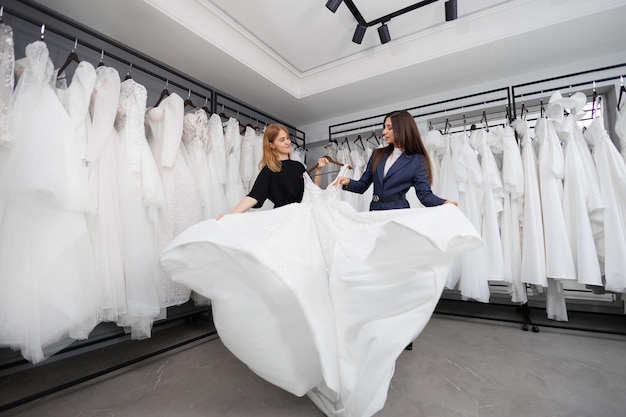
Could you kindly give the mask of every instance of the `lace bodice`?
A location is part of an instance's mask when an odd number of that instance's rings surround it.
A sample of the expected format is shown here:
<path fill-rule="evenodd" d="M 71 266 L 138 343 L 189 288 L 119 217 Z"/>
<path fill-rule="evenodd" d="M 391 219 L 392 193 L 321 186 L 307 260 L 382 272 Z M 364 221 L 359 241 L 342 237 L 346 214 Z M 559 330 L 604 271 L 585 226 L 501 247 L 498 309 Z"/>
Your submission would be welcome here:
<path fill-rule="evenodd" d="M 2 80 L 0 83 L 0 144 L 11 142 L 11 138 L 9 132 L 8 114 L 14 86 L 14 76 L 15 60 L 13 34 L 11 27 L 0 23 L 0 76 Z"/>

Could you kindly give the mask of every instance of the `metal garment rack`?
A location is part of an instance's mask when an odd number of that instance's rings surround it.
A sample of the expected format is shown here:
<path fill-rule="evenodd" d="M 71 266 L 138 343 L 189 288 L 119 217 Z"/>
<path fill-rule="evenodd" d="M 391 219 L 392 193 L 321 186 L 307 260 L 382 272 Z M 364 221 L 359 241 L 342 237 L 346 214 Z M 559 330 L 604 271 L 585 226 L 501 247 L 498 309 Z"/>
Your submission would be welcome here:
<path fill-rule="evenodd" d="M 574 88 L 585 87 L 593 93 L 600 87 L 612 86 L 616 86 L 616 81 L 620 81 L 622 87 L 623 85 L 623 77 L 626 76 L 626 63 L 622 63 L 568 74 L 525 83 L 511 86 L 512 114 L 513 119 L 517 117 L 517 99 L 524 104 L 526 100 L 530 100 L 539 101 L 542 105 L 545 97 L 550 98 L 545 94 L 557 91 L 564 90 L 571 93 Z M 565 80 L 569 80 L 569 83 L 561 84 Z"/>
<path fill-rule="evenodd" d="M 468 122 L 488 116 L 499 115 L 498 118 L 510 118 L 511 94 L 509 86 L 467 95 L 416 106 L 405 109 L 417 119 L 426 118 L 429 122 L 438 123 L 447 121 L 452 127 L 462 125 L 462 121 Z M 329 140 L 332 141 L 334 136 L 352 134 L 369 130 L 375 130 L 375 126 L 383 123 L 384 113 L 331 125 L 328 129 Z"/>

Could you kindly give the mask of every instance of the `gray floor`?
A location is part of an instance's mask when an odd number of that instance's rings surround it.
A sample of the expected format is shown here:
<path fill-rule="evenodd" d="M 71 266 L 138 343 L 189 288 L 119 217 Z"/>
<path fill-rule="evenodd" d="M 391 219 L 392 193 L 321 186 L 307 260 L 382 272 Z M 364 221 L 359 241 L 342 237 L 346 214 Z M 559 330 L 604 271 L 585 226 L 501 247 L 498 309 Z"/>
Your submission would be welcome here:
<path fill-rule="evenodd" d="M 516 324 L 434 316 L 416 342 L 413 351 L 405 351 L 398 360 L 385 407 L 376 415 L 386 417 L 447 417 L 466 416 L 495 417 L 579 417 L 616 417 L 626 415 L 626 337 L 546 328 L 542 328 L 540 333 L 522 332 Z M 199 416 L 310 417 L 323 415 L 306 397 L 298 398 L 277 388 L 258 377 L 226 350 L 218 338 L 187 346 L 5 412 L 7 416 L 46 416 L 184 417 Z"/>

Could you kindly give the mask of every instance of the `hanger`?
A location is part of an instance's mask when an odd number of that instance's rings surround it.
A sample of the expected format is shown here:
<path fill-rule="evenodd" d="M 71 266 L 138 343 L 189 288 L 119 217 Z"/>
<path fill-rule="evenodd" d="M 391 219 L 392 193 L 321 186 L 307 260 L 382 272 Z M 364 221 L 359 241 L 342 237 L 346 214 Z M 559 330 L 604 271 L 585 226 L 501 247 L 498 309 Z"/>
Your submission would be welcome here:
<path fill-rule="evenodd" d="M 224 112 L 224 106 L 222 103 L 222 110 L 219 114 L 220 118 L 221 118 L 222 122 L 228 121 L 229 119 L 229 118 Z"/>
<path fill-rule="evenodd" d="M 371 140 L 374 139 L 376 145 L 378 146 L 381 143 L 378 141 L 378 137 L 374 128 L 374 126 L 373 125 L 371 134 L 366 140 L 366 141 L 372 143 Z"/>
<path fill-rule="evenodd" d="M 133 64 L 130 61 L 129 65 L 129 69 L 124 79 L 124 81 L 131 79 L 132 79 L 131 73 Z"/>
<path fill-rule="evenodd" d="M 211 113 L 210 109 L 208 107 L 208 99 L 209 98 L 205 97 L 205 102 L 202 108 L 209 116 Z"/>
<path fill-rule="evenodd" d="M 101 50 L 101 55 L 99 63 L 97 67 L 105 66 L 104 65 L 104 61 L 103 63 L 104 55 L 104 50 Z"/>
<path fill-rule="evenodd" d="M 486 112 L 484 109 L 482 113 L 481 123 L 483 123 L 484 127 L 487 132 L 489 132 L 489 126 L 487 118 Z"/>
<path fill-rule="evenodd" d="M 45 28 L 45 24 L 43 24 L 41 25 L 40 34 L 40 40 L 43 41 L 44 41 Z"/>
<path fill-rule="evenodd" d="M 450 123 L 448 118 L 446 116 L 445 122 L 443 134 L 448 134 L 452 125 Z"/>
<path fill-rule="evenodd" d="M 597 82 L 593 81 L 593 85 L 592 108 L 592 118 L 596 117 L 595 116 L 595 108 L 597 96 L 596 87 L 596 83 Z"/>
<path fill-rule="evenodd" d="M 169 80 L 166 79 L 165 87 L 164 88 L 160 94 L 160 95 L 157 101 L 153 107 L 157 107 L 165 97 L 169 96 L 170 94 L 169 89 L 168 91 Z"/>
<path fill-rule="evenodd" d="M 331 158 L 330 156 L 326 155 L 322 157 L 325 158 L 331 163 L 339 166 L 343 166 L 346 165 L 342 163 Z M 307 170 L 308 173 L 310 173 L 314 171 L 319 165 L 317 162 L 314 166 L 308 169 Z M 348 167 L 349 169 L 353 169 L 349 164 Z"/>
<path fill-rule="evenodd" d="M 190 106 L 191 107 L 194 109 L 197 109 L 197 107 L 191 100 L 191 91 L 189 88 L 187 97 L 184 102 L 184 107 Z"/>
<path fill-rule="evenodd" d="M 66 60 L 59 69 L 57 73 L 59 75 L 63 73 L 72 62 L 79 63 L 80 63 L 80 60 L 76 52 L 75 53 L 77 46 L 77 39 L 75 39 L 74 46 L 71 51 Z"/>
<path fill-rule="evenodd" d="M 620 88 L 620 92 L 619 97 L 617 101 L 617 108 L 619 109 L 620 107 L 623 95 L 626 91 L 626 89 L 624 85 L 623 76 L 620 76 L 620 84 L 621 84 Z"/>
<path fill-rule="evenodd" d="M 349 141 L 347 137 L 345 137 L 341 144 L 346 144 L 347 146 L 349 151 L 351 151 L 350 144 L 349 146 Z"/>
<path fill-rule="evenodd" d="M 357 144 L 358 147 L 359 143 L 361 148 L 363 150 L 365 150 L 365 146 L 364 145 L 360 134 L 359 133 L 358 137 L 352 142 Z"/>
<path fill-rule="evenodd" d="M 0 24 L 3 23 L 4 23 L 3 20 L 3 10 L 4 8 L 1 4 L 0 6 Z"/>
<path fill-rule="evenodd" d="M 467 122 L 465 113 L 463 113 L 463 131 L 466 132 L 467 128 Z"/>

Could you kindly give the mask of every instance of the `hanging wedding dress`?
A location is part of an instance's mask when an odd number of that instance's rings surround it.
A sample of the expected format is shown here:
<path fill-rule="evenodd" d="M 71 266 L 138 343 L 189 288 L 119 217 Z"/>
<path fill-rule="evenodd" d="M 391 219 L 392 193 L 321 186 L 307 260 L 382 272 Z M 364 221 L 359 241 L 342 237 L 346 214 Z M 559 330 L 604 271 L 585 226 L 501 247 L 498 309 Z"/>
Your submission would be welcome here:
<path fill-rule="evenodd" d="M 208 142 L 208 117 L 205 111 L 201 109 L 197 109 L 184 115 L 183 125 L 182 140 L 184 146 L 186 161 L 197 183 L 198 191 L 203 213 L 203 220 L 211 218 L 215 218 L 217 214 L 212 213 L 210 201 L 212 197 L 209 182 L 210 173 L 206 158 L 206 154 L 205 150 Z"/>
<path fill-rule="evenodd" d="M 122 243 L 127 309 L 118 316 L 117 324 L 124 327 L 131 335 L 131 339 L 143 339 L 151 336 L 152 323 L 157 319 L 165 317 L 165 311 L 161 309 L 159 292 L 160 288 L 160 275 L 154 231 L 158 220 L 158 209 L 164 206 L 164 196 L 158 170 L 145 136 L 144 119 L 147 97 L 147 89 L 130 78 L 121 83 L 120 94 L 115 123 L 118 133 L 116 146 L 118 161 L 118 185 L 121 207 Z"/>
<path fill-rule="evenodd" d="M 254 165 L 258 165 L 259 161 L 255 161 L 254 152 L 254 145 L 256 138 L 255 130 L 250 126 L 246 126 L 242 142 L 241 149 L 240 174 L 245 194 L 250 192 L 255 179 L 256 179 Z"/>
<path fill-rule="evenodd" d="M 100 302 L 99 306 L 100 312 L 99 320 L 116 322 L 120 314 L 127 311 L 122 245 L 121 204 L 118 187 L 120 171 L 119 169 L 116 144 L 119 140 L 114 125 L 120 93 L 120 74 L 112 67 L 99 66 L 96 71 L 96 81 L 90 103 L 91 124 L 89 128 L 86 155 L 90 185 L 97 202 L 96 215 L 90 219 L 90 231 L 94 248 L 98 278 Z"/>
<path fill-rule="evenodd" d="M 14 79 L 15 59 L 14 44 L 12 28 L 6 24 L 0 23 L 0 119 L 0 175 L 5 165 L 11 143 L 11 137 L 9 131 L 9 111 L 12 99 L 14 86 Z"/>
<path fill-rule="evenodd" d="M 515 132 L 511 126 L 496 129 L 502 156 L 502 166 L 503 208 L 501 218 L 501 238 L 503 250 L 504 266 L 504 281 L 510 282 L 509 291 L 513 302 L 525 303 L 527 299 L 525 286 L 522 281 L 521 268 L 522 244 L 522 229 L 524 198 L 524 179 L 523 164 L 520 149 L 515 137 Z"/>
<path fill-rule="evenodd" d="M 233 208 L 229 206 L 225 193 L 226 171 L 226 155 L 223 128 L 220 116 L 217 114 L 212 114 L 209 119 L 208 130 L 208 138 L 206 150 L 206 156 L 209 173 L 208 174 L 208 182 L 210 199 L 209 202 L 209 210 L 210 218 L 214 218 L 221 214 L 227 213 Z"/>
<path fill-rule="evenodd" d="M 76 147 L 75 133 L 69 116 L 50 84 L 53 68 L 45 42 L 37 41 L 26 46 L 27 64 L 15 90 L 11 129 L 11 133 L 15 139 L 5 168 L 0 176 L 0 315 L 0 345 L 7 345 L 17 350 L 29 361 L 38 362 L 77 339 L 85 339 L 97 323 L 96 280 L 92 250 L 85 213 L 93 214 L 95 210 L 81 158 Z"/>
<path fill-rule="evenodd" d="M 483 129 L 476 129 L 470 135 L 470 145 L 477 153 L 480 158 L 480 167 L 482 174 L 482 197 L 481 204 L 483 213 L 482 220 L 482 228 L 481 232 L 484 242 L 485 253 L 487 262 L 487 280 L 503 281 L 505 277 L 504 268 L 504 257 L 500 232 L 500 218 L 503 208 L 504 195 L 501 177 L 495 158 L 487 142 L 487 132 Z"/>
<path fill-rule="evenodd" d="M 455 179 L 458 185 L 459 195 L 459 207 L 472 223 L 477 230 L 482 230 L 483 218 L 483 194 L 482 187 L 484 181 L 481 169 L 475 152 L 469 144 L 469 139 L 464 131 L 451 136 L 451 142 L 453 162 L 456 166 L 454 171 L 456 175 Z M 485 247 L 483 246 L 461 256 L 461 271 L 458 287 L 463 297 L 485 303 L 489 302 L 490 292 L 488 282 L 488 267 Z"/>
<path fill-rule="evenodd" d="M 521 259 L 520 272 L 523 282 L 544 287 L 548 286 L 547 278 L 541 202 L 539 186 L 538 163 L 527 120 L 516 119 L 513 124 L 518 137 L 522 151 L 522 157 L 524 181 L 524 191 L 523 214 Z"/>
<path fill-rule="evenodd" d="M 616 115 L 615 132 L 619 139 L 620 148 L 622 157 L 626 162 L 626 90 L 623 83 L 620 88 L 620 93 L 618 97 L 617 110 Z"/>
<path fill-rule="evenodd" d="M 230 209 L 233 208 L 246 196 L 240 174 L 241 137 L 239 131 L 239 123 L 237 119 L 231 117 L 228 121 L 224 133 L 224 138 L 226 153 L 226 172 L 225 193 Z"/>
<path fill-rule="evenodd" d="M 606 209 L 604 213 L 604 227 L 605 251 L 603 259 L 605 282 L 604 286 L 607 291 L 626 292 L 626 164 L 617 150 L 604 127 L 602 118 L 598 117 L 593 120 L 584 134 L 585 138 L 592 147 L 594 160 L 598 171 L 602 196 L 606 204 Z"/>
<path fill-rule="evenodd" d="M 184 112 L 184 101 L 179 95 L 172 93 L 161 101 L 158 106 L 149 109 L 146 116 L 147 132 L 150 147 L 158 168 L 163 187 L 165 199 L 165 205 L 160 214 L 159 228 L 156 236 L 157 246 L 159 253 L 177 235 L 190 226 L 202 221 L 202 209 L 196 182 L 180 151 L 181 147 Z M 189 300 L 190 290 L 184 286 L 173 282 L 161 273 L 160 296 L 161 307 L 168 307 L 185 303 Z"/>
<path fill-rule="evenodd" d="M 383 407 L 396 360 L 406 345 L 418 335 L 427 323 L 441 294 L 451 257 L 481 245 L 478 232 L 455 206 L 358 213 L 340 198 L 340 189 L 332 186 L 323 191 L 305 174 L 305 195 L 302 203 L 284 206 L 273 210 L 224 216 L 220 221 L 209 220 L 193 226 L 176 238 L 163 252 L 160 266 L 176 281 L 211 299 L 215 326 L 225 346 L 262 378 L 298 396 L 307 394 L 327 416 L 370 417 Z"/>

